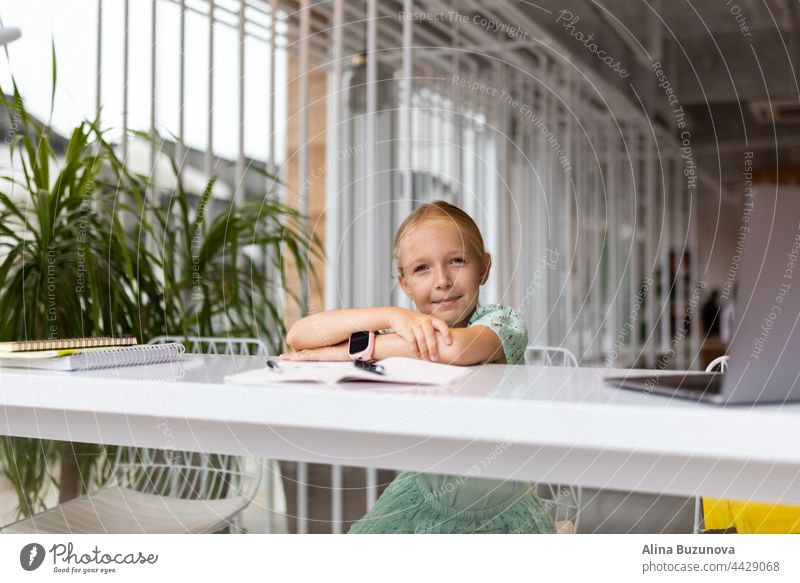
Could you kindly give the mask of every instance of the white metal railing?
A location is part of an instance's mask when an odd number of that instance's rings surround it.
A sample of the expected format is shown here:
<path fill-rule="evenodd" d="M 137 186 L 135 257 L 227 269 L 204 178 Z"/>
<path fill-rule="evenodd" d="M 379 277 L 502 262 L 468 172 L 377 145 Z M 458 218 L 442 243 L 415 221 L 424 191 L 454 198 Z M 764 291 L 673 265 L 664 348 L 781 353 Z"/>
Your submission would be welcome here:
<path fill-rule="evenodd" d="M 368 1 L 346 3 L 333 31 L 344 31 L 355 47 L 367 46 L 367 107 L 364 111 L 350 109 L 346 101 L 339 102 L 329 127 L 336 127 L 337 148 L 329 148 L 329 162 L 337 169 L 330 174 L 328 204 L 345 199 L 366 197 L 368 207 L 337 205 L 325 235 L 343 252 L 329 254 L 327 308 L 403 302 L 381 284 L 393 280 L 387 256 L 371 246 L 353 262 L 354 241 L 373 240 L 369 235 L 396 227 L 415 202 L 429 199 L 442 183 L 455 185 L 455 191 L 439 190 L 474 214 L 495 257 L 493 275 L 481 296 L 484 302 L 500 301 L 524 309 L 532 340 L 568 346 L 588 361 L 626 365 L 641 357 L 651 364 L 676 342 L 675 365 L 686 366 L 685 341 L 694 355 L 700 344 L 696 325 L 687 339 L 672 324 L 674 310 L 681 317 L 692 292 L 670 270 L 670 250 L 678 255 L 678 268 L 686 250 L 697 260 L 697 217 L 685 215 L 691 198 L 681 173 L 679 143 L 665 131 L 655 130 L 634 105 L 597 74 L 575 69 L 555 51 L 519 52 L 520 42 L 501 42 L 478 27 L 432 21 L 390 18 L 345 21 L 351 12 L 370 15 L 376 8 Z M 374 107 L 375 70 L 382 62 L 396 69 L 396 132 L 387 134 Z M 560 45 L 513 2 L 478 3 L 466 0 L 457 9 L 474 9 L 501 22 L 513 22 L 534 32 L 554 47 Z M 392 218 L 389 222 L 372 208 L 383 203 L 361 186 L 385 172 L 398 172 Z M 369 147 L 363 160 L 335 160 L 336 153 L 362 141 L 372 145 L 376 134 L 380 141 L 398 141 L 395 160 L 380 160 Z M 454 91 L 452 80 L 468 74 L 472 81 L 512 92 L 527 109 L 509 106 L 501 98 L 467 90 Z M 347 47 L 333 38 L 331 94 L 346 91 L 347 73 L 342 73 L 340 63 L 347 60 Z M 445 2 L 426 1 L 386 4 L 407 12 L 452 10 Z M 354 279 L 353 264 L 378 275 L 365 291 L 348 285 Z M 430 47 L 423 36 L 432 31 L 446 31 L 452 46 Z M 316 8 L 331 21 L 339 3 L 332 1 Z M 540 266 L 551 250 L 557 253 L 555 265 Z M 565 153 L 559 157 L 549 135 L 554 134 Z M 453 151 L 468 147 L 470 158 L 465 161 Z M 699 273 L 694 259 L 690 281 L 698 282 Z M 689 223 L 688 249 L 681 229 Z M 376 14 L 391 16 L 391 9 L 382 6 Z M 619 331 L 632 319 L 619 346 Z M 672 296 L 684 298 L 675 308 L 669 300 Z M 571 169 L 564 171 L 560 159 L 569 159 Z M 423 69 L 435 72 L 409 79 Z M 460 51 L 461 45 L 475 50 L 472 55 Z"/>

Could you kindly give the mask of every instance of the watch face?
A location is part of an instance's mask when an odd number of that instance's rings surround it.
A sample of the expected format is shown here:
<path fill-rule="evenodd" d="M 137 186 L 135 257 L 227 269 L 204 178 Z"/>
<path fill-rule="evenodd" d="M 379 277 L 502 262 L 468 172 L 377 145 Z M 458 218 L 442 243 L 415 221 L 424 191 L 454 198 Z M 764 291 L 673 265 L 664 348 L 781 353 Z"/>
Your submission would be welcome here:
<path fill-rule="evenodd" d="M 367 349 L 369 345 L 369 332 L 357 332 L 352 334 L 350 338 L 349 349 L 349 354 L 357 354 Z"/>

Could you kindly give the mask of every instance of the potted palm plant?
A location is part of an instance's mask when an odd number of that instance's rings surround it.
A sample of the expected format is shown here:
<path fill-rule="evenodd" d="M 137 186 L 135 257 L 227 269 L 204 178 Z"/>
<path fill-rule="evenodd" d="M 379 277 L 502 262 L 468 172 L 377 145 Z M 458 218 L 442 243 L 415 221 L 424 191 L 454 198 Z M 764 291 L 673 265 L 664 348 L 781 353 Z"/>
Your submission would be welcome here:
<path fill-rule="evenodd" d="M 321 255 L 319 241 L 305 229 L 301 216 L 267 192 L 239 201 L 222 202 L 223 212 L 204 212 L 214 197 L 214 177 L 199 197 L 188 195 L 179 179 L 174 191 L 153 196 L 156 189 L 147 176 L 130 172 L 95 120 L 85 120 L 73 129 L 60 155 L 51 130 L 28 113 L 15 83 L 12 96 L 0 95 L 13 129 L 8 138 L 12 166 L 0 171 L 0 340 L 94 336 L 134 335 L 142 341 L 161 334 L 260 336 L 277 352 L 285 334 L 279 299 L 288 278 L 284 256 L 291 255 L 298 271 L 314 275 L 309 258 Z M 104 480 L 109 470 L 107 450 L 103 446 L 0 436 L 0 467 L 17 491 L 19 516 L 27 516 L 43 508 L 45 487 L 51 482 L 58 487 L 60 503 L 83 493 L 94 483 Z M 61 470 L 57 477 L 52 470 L 57 462 Z"/>

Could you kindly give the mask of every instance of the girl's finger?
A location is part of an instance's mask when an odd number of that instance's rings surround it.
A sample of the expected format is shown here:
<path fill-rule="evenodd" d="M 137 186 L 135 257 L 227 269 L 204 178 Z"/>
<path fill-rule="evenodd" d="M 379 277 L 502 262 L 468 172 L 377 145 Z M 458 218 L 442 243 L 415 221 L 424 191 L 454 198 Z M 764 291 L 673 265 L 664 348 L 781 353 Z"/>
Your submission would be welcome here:
<path fill-rule="evenodd" d="M 421 358 L 422 354 L 421 355 L 420 345 L 415 333 L 411 332 L 410 334 L 411 338 L 409 341 L 410 346 L 416 358 Z"/>
<path fill-rule="evenodd" d="M 430 360 L 430 356 L 427 349 L 427 343 L 424 332 L 418 327 L 414 329 L 414 331 L 416 337 L 418 353 L 423 360 Z"/>
<path fill-rule="evenodd" d="M 434 327 L 441 333 L 442 337 L 446 344 L 451 345 L 453 340 L 452 337 L 452 333 L 447 323 L 440 319 L 434 319 Z"/>
<path fill-rule="evenodd" d="M 432 361 L 438 361 L 438 348 L 434 328 L 429 321 L 424 323 L 423 327 L 426 343 L 426 348 Z"/>

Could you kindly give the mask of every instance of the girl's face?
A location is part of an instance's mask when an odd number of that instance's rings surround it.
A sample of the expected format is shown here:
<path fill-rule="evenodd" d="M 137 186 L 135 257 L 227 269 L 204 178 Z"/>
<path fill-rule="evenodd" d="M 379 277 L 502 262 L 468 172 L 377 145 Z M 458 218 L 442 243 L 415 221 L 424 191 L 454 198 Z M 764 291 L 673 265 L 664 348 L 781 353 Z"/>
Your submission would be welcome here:
<path fill-rule="evenodd" d="M 479 289 L 488 277 L 491 261 L 488 253 L 479 261 L 468 255 L 464 239 L 457 226 L 443 220 L 420 222 L 404 236 L 400 243 L 398 253 L 402 271 L 398 278 L 400 285 L 415 303 L 420 312 L 432 315 L 446 321 L 450 327 L 465 327 L 477 305 Z"/>

